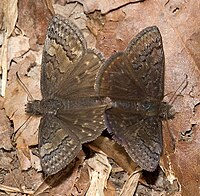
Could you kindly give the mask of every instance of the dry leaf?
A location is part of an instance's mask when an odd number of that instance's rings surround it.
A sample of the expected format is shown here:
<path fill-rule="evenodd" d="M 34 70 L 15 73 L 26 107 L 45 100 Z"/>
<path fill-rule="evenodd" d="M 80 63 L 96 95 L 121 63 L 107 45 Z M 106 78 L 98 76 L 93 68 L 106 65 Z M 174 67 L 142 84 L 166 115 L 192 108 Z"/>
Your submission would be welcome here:
<path fill-rule="evenodd" d="M 5 96 L 6 85 L 7 79 L 7 72 L 9 68 L 10 63 L 7 58 L 8 54 L 8 39 L 13 31 L 14 29 L 18 14 L 17 3 L 19 1 L 15 0 L 10 1 L 2 0 L 1 5 L 2 6 L 1 10 L 1 14 L 2 18 L 1 18 L 4 22 L 4 28 L 5 28 L 3 44 L 1 49 L 0 60 L 1 58 L 0 63 L 2 74 L 2 78 L 1 95 L 4 96 Z M 2 20 L 1 22 L 1 26 L 3 24 Z"/>
<path fill-rule="evenodd" d="M 131 159 L 122 146 L 118 145 L 115 141 L 109 139 L 109 138 L 99 136 L 95 141 L 94 141 L 89 144 L 90 147 L 93 148 L 92 146 L 96 146 L 97 147 L 104 152 L 107 156 L 111 158 L 122 168 L 130 174 L 134 172 L 135 171 L 137 166 Z"/>
<path fill-rule="evenodd" d="M 1 149 L 10 150 L 12 149 L 12 145 L 10 139 L 12 132 L 11 132 L 12 130 L 10 126 L 10 123 L 8 119 L 5 114 L 5 111 L 4 110 L 0 110 L 0 126 L 1 124 L 0 129 L 0 142 L 1 140 L 0 147 Z"/>
<path fill-rule="evenodd" d="M 131 174 L 124 185 L 120 194 L 121 196 L 134 195 L 135 192 L 137 187 L 138 183 L 141 173 L 139 172 L 135 172 Z"/>
<path fill-rule="evenodd" d="M 32 49 L 37 50 L 37 46 L 36 43 L 41 44 L 43 45 L 46 34 L 49 21 L 54 13 L 51 12 L 53 12 L 52 7 L 52 2 L 50 1 L 39 1 L 41 0 L 32 1 L 20 0 L 18 6 L 20 11 L 17 25 L 22 32 L 28 37 L 33 40 L 30 41 Z"/>
<path fill-rule="evenodd" d="M 104 189 L 108 188 L 107 187 L 107 181 L 109 177 L 111 171 L 111 167 L 106 156 L 101 154 L 95 154 L 94 157 L 91 158 L 86 161 L 89 167 L 90 182 L 90 186 L 86 194 L 88 196 L 92 195 L 96 195 L 103 196 L 104 194 Z"/>
<path fill-rule="evenodd" d="M 144 1 L 145 0 L 122 0 L 118 1 L 112 0 L 107 1 L 103 0 L 96 1 L 90 0 L 85 1 L 83 0 L 79 0 L 76 2 L 80 2 L 84 7 L 84 11 L 87 13 L 91 13 L 95 11 L 100 10 L 102 14 L 105 14 L 118 8 L 118 9 L 122 7 L 132 3 L 136 3 Z M 72 0 L 68 1 L 71 2 L 75 2 Z"/>
<path fill-rule="evenodd" d="M 6 38 L 10 37 L 10 36 L 12 33 L 14 29 L 17 19 L 18 15 L 18 11 L 17 6 L 18 0 L 12 0 L 8 1 L 6 0 L 2 0 L 1 4 L 2 4 L 4 19 L 4 26 L 6 30 Z"/>

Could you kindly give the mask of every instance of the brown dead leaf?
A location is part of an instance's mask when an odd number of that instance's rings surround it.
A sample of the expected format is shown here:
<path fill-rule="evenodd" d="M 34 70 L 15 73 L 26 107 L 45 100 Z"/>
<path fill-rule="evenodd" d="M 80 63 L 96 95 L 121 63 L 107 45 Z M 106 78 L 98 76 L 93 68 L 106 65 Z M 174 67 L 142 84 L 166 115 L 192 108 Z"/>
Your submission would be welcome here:
<path fill-rule="evenodd" d="M 17 152 L 20 164 L 21 170 L 29 170 L 27 169 L 31 168 L 30 156 L 30 152 L 28 146 L 25 142 L 24 140 L 19 140 L 21 141 L 17 143 Z"/>
<path fill-rule="evenodd" d="M 10 122 L 9 122 L 8 118 L 7 118 L 4 110 L 0 110 L 0 126 L 1 124 L 0 129 L 0 149 L 10 150 L 12 149 L 12 145 L 10 139 L 12 132 L 12 130 L 10 126 Z"/>
<path fill-rule="evenodd" d="M 2 0 L 1 3 L 2 8 L 4 17 L 4 26 L 6 30 L 6 38 L 8 38 L 10 36 L 14 29 L 17 19 L 18 15 L 18 11 L 17 6 L 18 0 L 13 0 L 9 1 L 5 0 Z"/>
<path fill-rule="evenodd" d="M 8 170 L 11 169 L 12 157 L 9 157 L 6 153 L 0 152 L 0 169 Z"/>
<path fill-rule="evenodd" d="M 117 144 L 114 140 L 110 140 L 109 138 L 100 136 L 94 141 L 89 144 L 90 147 L 95 150 L 92 146 L 96 146 L 97 147 L 104 152 L 107 156 L 111 158 L 122 168 L 130 174 L 134 172 L 135 171 L 137 166 L 131 159 L 124 149 L 124 148 Z"/>
<path fill-rule="evenodd" d="M 88 190 L 86 195 L 103 195 L 104 193 L 104 189 L 108 188 L 107 187 L 107 181 L 109 177 L 111 170 L 111 165 L 110 165 L 106 156 L 101 154 L 96 153 L 92 158 L 89 158 L 86 162 L 89 167 L 90 182 L 90 186 Z"/>
<path fill-rule="evenodd" d="M 110 180 L 108 180 L 107 187 L 108 188 L 104 189 L 104 196 L 116 196 L 117 194 L 114 186 Z"/>
<path fill-rule="evenodd" d="M 24 36 L 14 36 L 16 37 L 11 37 L 9 38 L 8 47 L 8 61 L 9 65 L 11 61 L 12 60 L 18 57 L 22 56 L 26 53 L 27 53 L 30 48 L 29 43 L 29 38 Z"/>
<path fill-rule="evenodd" d="M 46 35 L 47 29 L 48 24 L 53 14 L 52 3 L 52 1 L 42 1 L 38 0 L 34 1 L 20 0 L 18 6 L 20 11 L 19 14 L 18 21 L 17 25 L 22 32 L 28 37 L 30 38 L 31 48 L 35 50 L 38 50 L 36 43 L 41 44 L 43 44 Z"/>
<path fill-rule="evenodd" d="M 135 172 L 131 174 L 124 185 L 120 194 L 120 196 L 134 195 L 135 192 L 138 184 L 139 179 L 141 175 L 141 172 Z"/>
<path fill-rule="evenodd" d="M 3 20 L 0 22 L 2 27 L 3 24 L 4 26 L 4 30 L 3 35 L 4 33 L 4 38 L 1 50 L 0 57 L 0 66 L 1 68 L 0 73 L 2 73 L 1 96 L 5 96 L 6 85 L 7 79 L 7 72 L 9 68 L 10 62 L 9 63 L 7 58 L 8 54 L 8 39 L 13 31 L 14 29 L 18 14 L 17 3 L 19 1 L 15 0 L 10 1 L 2 0 L 1 5 L 1 16 L 0 20 Z"/>
<path fill-rule="evenodd" d="M 145 0 L 119 0 L 121 1 L 109 0 L 110 1 L 100 0 L 96 1 L 90 0 L 85 1 L 83 0 L 79 0 L 76 2 L 80 2 L 84 7 L 84 10 L 87 14 L 95 11 L 100 10 L 102 14 L 105 14 L 113 10 L 118 9 L 122 7 L 132 3 L 136 3 L 144 1 Z M 71 2 L 75 2 L 72 0 L 68 1 Z"/>
<path fill-rule="evenodd" d="M 1 95 L 0 97 L 0 109 L 3 109 L 4 103 L 4 99 Z"/>
<path fill-rule="evenodd" d="M 85 195 L 89 187 L 90 183 L 89 173 L 88 169 L 88 165 L 84 163 L 83 166 L 84 167 L 80 169 L 78 173 L 77 178 L 76 180 L 71 194 L 74 195 L 78 195 L 76 196 L 81 195 L 79 196 L 84 195 Z"/>

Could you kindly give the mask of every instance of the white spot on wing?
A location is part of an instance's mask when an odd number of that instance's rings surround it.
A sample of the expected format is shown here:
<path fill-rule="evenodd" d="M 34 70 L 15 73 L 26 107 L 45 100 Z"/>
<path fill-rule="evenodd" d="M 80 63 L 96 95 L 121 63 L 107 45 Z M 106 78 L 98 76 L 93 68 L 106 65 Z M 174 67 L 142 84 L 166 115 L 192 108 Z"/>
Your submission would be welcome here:
<path fill-rule="evenodd" d="M 81 81 L 79 77 L 78 76 L 74 77 L 76 78 L 78 83 L 82 82 Z"/>

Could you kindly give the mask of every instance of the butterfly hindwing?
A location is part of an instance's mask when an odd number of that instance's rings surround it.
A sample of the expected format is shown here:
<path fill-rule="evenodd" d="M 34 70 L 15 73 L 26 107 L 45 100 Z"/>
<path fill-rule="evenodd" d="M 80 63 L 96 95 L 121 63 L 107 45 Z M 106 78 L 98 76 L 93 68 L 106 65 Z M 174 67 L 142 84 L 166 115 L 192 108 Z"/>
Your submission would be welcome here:
<path fill-rule="evenodd" d="M 79 109 L 75 109 L 61 112 L 59 112 L 58 117 L 63 120 L 62 121 L 66 123 L 66 127 L 78 138 L 81 144 L 91 141 L 92 141 L 98 137 L 106 127 L 105 127 L 103 114 L 105 110 L 105 105 L 100 105 L 97 101 L 93 100 L 95 101 L 90 101 L 90 105 L 87 105 L 87 107 L 83 107 L 84 103 Z"/>
<path fill-rule="evenodd" d="M 156 117 L 144 117 L 140 115 L 129 112 L 123 112 L 115 108 L 107 110 L 105 115 L 107 128 L 109 132 L 113 135 L 113 137 L 117 142 L 123 146 L 131 158 L 139 165 L 144 169 L 148 171 L 154 171 L 159 163 L 160 155 L 162 151 L 162 133 L 161 120 Z"/>
<path fill-rule="evenodd" d="M 159 118 L 155 117 L 147 117 L 140 121 L 141 124 L 142 122 L 142 126 L 137 125 L 133 127 L 130 127 L 127 129 L 129 133 L 133 134 L 126 138 L 127 140 L 127 151 L 129 155 L 133 158 L 140 167 L 148 171 L 153 171 L 157 168 L 160 158 L 160 154 L 161 156 L 163 146 L 162 137 L 162 126 L 161 121 Z M 133 128 L 137 130 L 135 134 L 132 132 Z M 133 147 L 132 143 L 134 142 L 134 148 L 131 147 Z"/>

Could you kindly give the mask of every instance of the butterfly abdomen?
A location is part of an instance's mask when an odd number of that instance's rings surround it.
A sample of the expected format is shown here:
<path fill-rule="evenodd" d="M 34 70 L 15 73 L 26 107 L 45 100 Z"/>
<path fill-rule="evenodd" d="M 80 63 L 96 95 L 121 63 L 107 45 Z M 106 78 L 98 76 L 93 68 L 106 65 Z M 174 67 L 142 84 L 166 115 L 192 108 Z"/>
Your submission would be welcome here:
<path fill-rule="evenodd" d="M 64 107 L 63 110 L 79 109 L 80 111 L 80 108 L 87 107 L 85 108 L 90 107 L 92 107 L 99 104 L 101 102 L 97 99 L 99 98 L 93 97 L 88 97 L 86 98 L 75 98 L 66 100 L 66 98 L 63 102 Z"/>
<path fill-rule="evenodd" d="M 63 105 L 62 101 L 58 100 L 48 99 L 44 99 L 40 100 L 35 100 L 31 102 L 28 102 L 26 106 L 26 112 L 32 115 L 43 115 L 47 114 L 56 115 L 59 109 L 60 110 L 62 107 L 63 109 Z"/>
<path fill-rule="evenodd" d="M 153 101 L 145 100 L 144 98 L 144 101 L 138 100 L 139 101 L 135 100 L 113 100 L 112 103 L 112 107 L 115 108 L 121 109 L 121 110 L 133 113 L 134 114 L 139 114 L 143 116 L 159 116 L 159 108 L 161 108 L 161 103 L 157 101 Z"/>

